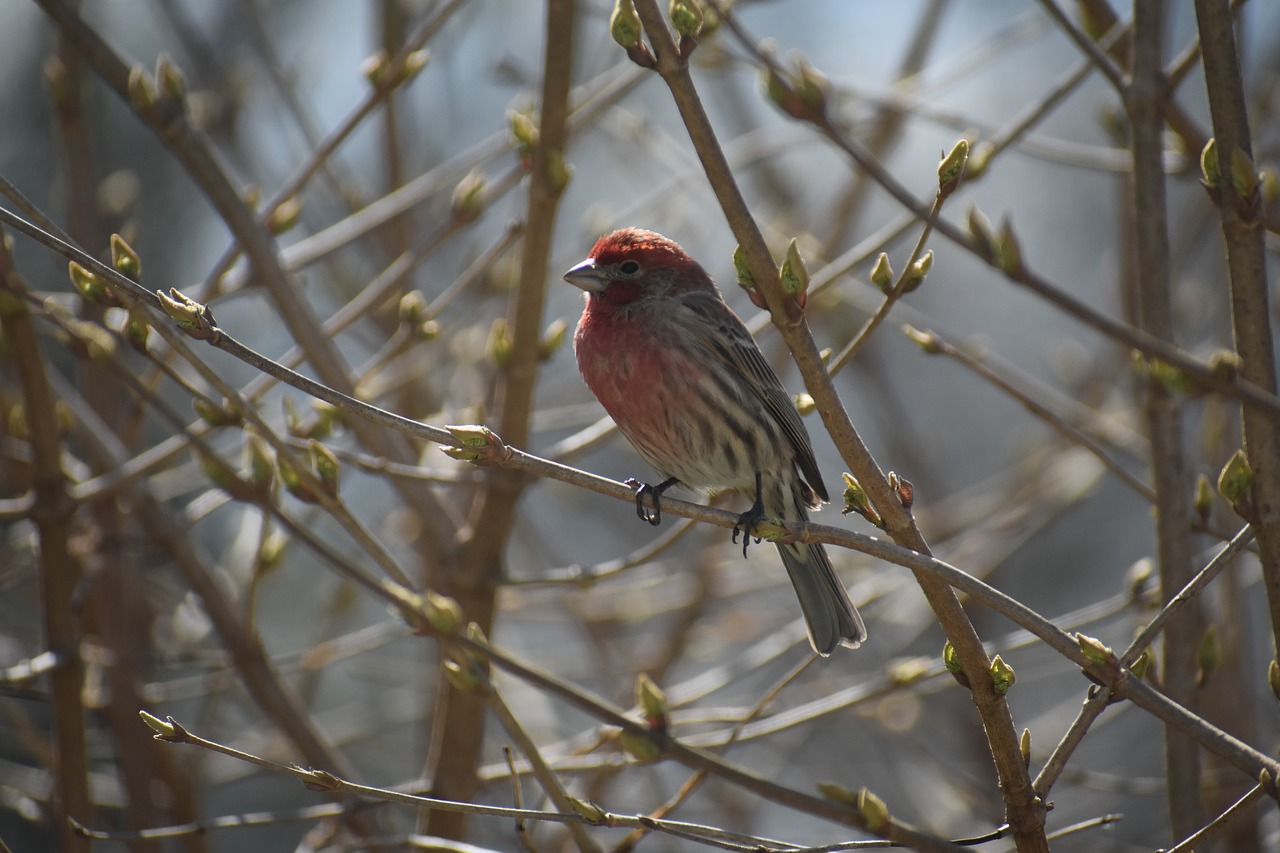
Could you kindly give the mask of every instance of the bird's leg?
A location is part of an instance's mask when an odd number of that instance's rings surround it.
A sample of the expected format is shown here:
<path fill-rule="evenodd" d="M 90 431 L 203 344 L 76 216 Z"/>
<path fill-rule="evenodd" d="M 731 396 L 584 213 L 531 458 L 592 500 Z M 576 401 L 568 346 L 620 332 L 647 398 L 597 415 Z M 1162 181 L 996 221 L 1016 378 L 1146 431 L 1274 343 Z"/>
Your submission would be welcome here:
<path fill-rule="evenodd" d="M 630 478 L 625 481 L 625 485 L 635 489 L 635 499 L 638 518 L 656 527 L 660 522 L 661 515 L 660 502 L 661 496 L 665 491 L 679 482 L 677 478 L 671 477 L 656 486 L 641 482 L 634 478 Z M 652 501 L 652 512 L 644 503 L 645 496 L 650 496 Z"/>
<path fill-rule="evenodd" d="M 732 542 L 736 544 L 739 533 L 743 534 L 743 556 L 745 557 L 751 538 L 751 531 L 755 525 L 765 518 L 762 496 L 762 484 L 761 473 L 757 471 L 755 477 L 756 496 L 753 506 L 741 515 L 733 529 Z M 762 541 L 757 537 L 756 542 Z"/>

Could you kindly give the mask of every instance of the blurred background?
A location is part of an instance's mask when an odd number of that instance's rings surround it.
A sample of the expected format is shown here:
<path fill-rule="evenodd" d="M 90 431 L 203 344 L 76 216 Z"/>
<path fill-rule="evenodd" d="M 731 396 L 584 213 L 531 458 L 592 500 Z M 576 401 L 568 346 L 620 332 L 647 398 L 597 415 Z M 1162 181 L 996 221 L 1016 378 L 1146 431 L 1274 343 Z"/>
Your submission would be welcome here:
<path fill-rule="evenodd" d="M 248 428 L 210 381 L 152 331 L 145 355 L 128 347 L 125 310 L 89 304 L 70 285 L 64 257 L 16 234 L 12 262 L 25 281 L 62 427 L 63 467 L 74 504 L 64 544 L 72 579 L 64 603 L 78 639 L 91 827 L 122 832 L 253 812 L 280 813 L 259 825 L 151 841 L 99 842 L 105 850 L 363 848 L 371 836 L 451 835 L 494 850 L 522 849 L 511 820 L 477 816 L 443 825 L 399 804 L 367 809 L 332 838 L 318 819 L 288 812 L 326 802 L 293 780 L 188 746 L 153 743 L 136 711 L 172 716 L 199 736 L 284 763 L 329 767 L 364 783 L 463 795 L 476 774 L 475 802 L 512 805 L 508 734 L 491 715 L 447 708 L 438 643 L 412 631 L 356 579 L 386 573 L 359 528 L 415 583 L 453 595 L 499 646 L 610 703 L 629 708 L 642 671 L 667 690 L 673 734 L 807 794 L 822 780 L 874 791 L 897 817 L 945 838 L 983 835 L 1004 821 L 988 747 L 969 697 L 941 667 L 942 635 L 909 570 L 836 548 L 832 558 L 869 624 L 869 643 L 811 663 L 773 697 L 769 692 L 813 654 L 773 548 L 736 549 L 725 530 L 668 516 L 658 529 L 637 521 L 633 505 L 552 480 L 524 481 L 446 457 L 437 444 L 361 425 L 218 350 L 190 341 L 198 359 L 251 400 L 267 427 Z M 119 233 L 142 259 L 142 284 L 207 300 L 223 330 L 263 355 L 289 364 L 299 326 L 320 330 L 330 368 L 311 351 L 298 369 L 333 386 L 335 369 L 359 398 L 431 425 L 486 423 L 524 450 L 618 480 L 654 476 L 612 429 L 579 377 L 569 342 L 583 295 L 558 279 L 606 230 L 635 224 L 675 238 L 716 277 L 793 394 L 804 388 L 780 338 L 735 282 L 732 236 L 662 79 L 630 62 L 608 33 L 612 3 L 579 1 L 568 30 L 547 30 L 545 5 L 526 1 L 94 0 L 77 5 L 85 22 L 125 63 L 163 80 L 156 62 L 182 70 L 187 120 L 221 174 L 195 177 L 183 143 L 155 131 L 95 70 L 84 40 L 60 30 L 40 3 L 0 0 L 0 175 L 93 256 L 110 260 L 109 235 Z M 876 461 L 915 484 L 915 517 L 937 556 L 987 581 L 1057 623 L 1123 650 L 1161 598 L 1150 575 L 1155 546 L 1148 444 L 1128 349 L 1035 296 L 938 234 L 931 273 L 890 314 L 835 382 Z M 1015 232 L 1026 265 L 1101 314 L 1133 318 L 1129 136 L 1122 101 L 1040 2 L 739 0 L 734 20 L 789 68 L 799 57 L 830 79 L 830 115 L 926 206 L 934 200 L 937 161 L 963 137 L 984 157 L 940 215 L 964 228 L 974 208 Z M 703 34 L 691 60 L 694 80 L 752 211 L 779 260 L 794 237 L 814 278 L 806 314 L 818 345 L 840 351 L 885 298 L 867 277 L 880 251 L 901 271 L 923 226 L 828 141 L 769 102 L 756 53 L 724 27 Z M 24 667 L 50 646 L 36 523 L 24 498 L 34 486 L 28 412 L 8 330 L 0 388 L 0 703 L 0 837 L 14 850 L 56 849 L 53 693 Z M 1051 793 L 1050 830 L 1122 814 L 1055 842 L 1054 850 L 1126 851 L 1171 845 L 1160 723 L 1123 703 L 1098 719 Z M 1175 342 L 1202 359 L 1232 343 L 1220 228 L 1199 176 L 1199 149 L 1212 133 L 1201 69 L 1191 62 L 1172 99 L 1185 121 L 1165 139 Z M 648 813 L 676 794 L 692 772 L 672 762 L 640 764 L 619 746 L 616 730 L 552 692 L 498 671 L 493 685 L 572 794 L 618 814 Z M 1206 634 L 1198 712 L 1267 754 L 1276 747 L 1275 701 L 1265 682 L 1269 628 L 1256 563 L 1244 557 L 1199 599 Z M 981 636 L 1018 674 L 1008 698 L 1018 730 L 1030 729 L 1033 775 L 1077 715 L 1089 685 L 1074 665 L 991 611 L 968 608 Z M 794 845 L 827 845 L 865 837 L 712 777 L 670 816 Z M 572 61 L 566 185 L 557 206 L 531 207 L 527 128 L 536 126 L 547 44 Z M 1276 162 L 1280 6 L 1240 3 L 1238 34 L 1259 168 Z M 1189 474 L 1213 480 L 1240 443 L 1236 403 L 1213 395 L 1185 398 L 1184 437 Z M 300 314 L 231 248 L 240 241 L 208 189 L 221 180 L 263 214 Z M 316 440 L 340 461 L 340 510 L 300 500 L 269 473 L 281 443 L 312 459 Z M 1051 412 L 1040 416 L 959 359 L 928 355 L 900 331 L 903 324 L 932 330 Z M 1237 820 L 1220 850 L 1278 849 L 1276 812 L 1260 805 Z M 512 334 L 537 327 L 529 413 L 512 413 Z M 1255 782 L 1206 756 L 1202 792 L 1210 818 Z M 1194 534 L 1199 568 L 1241 524 L 1218 498 Z M 1164 60 L 1171 66 L 1197 38 L 1192 4 L 1169 4 Z M 816 415 L 805 418 L 833 497 L 845 467 Z M 573 849 L 583 843 L 558 825 L 529 823 L 531 850 Z M 404 49 L 424 50 L 425 67 L 397 87 L 379 77 Z M 1073 25 L 1092 32 L 1106 3 L 1062 3 Z M 875 533 L 837 501 L 815 521 Z M 526 807 L 552 810 L 516 750 Z M 637 844 L 652 850 L 702 849 L 693 841 L 657 832 Z M 534 279 L 546 288 L 531 315 L 516 297 Z M 622 843 L 627 829 L 589 830 L 604 850 Z M 1058 423 L 1085 434 L 1093 449 L 1064 438 Z M 66 318 L 108 330 L 106 345 Z M 278 198 L 312 162 L 314 174 Z"/>

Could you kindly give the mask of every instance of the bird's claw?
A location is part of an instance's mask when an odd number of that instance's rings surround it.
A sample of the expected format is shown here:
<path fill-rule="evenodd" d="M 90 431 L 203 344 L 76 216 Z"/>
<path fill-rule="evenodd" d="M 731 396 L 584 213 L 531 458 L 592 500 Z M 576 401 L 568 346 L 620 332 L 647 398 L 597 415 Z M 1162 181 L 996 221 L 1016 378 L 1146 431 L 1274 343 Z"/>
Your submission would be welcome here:
<path fill-rule="evenodd" d="M 765 519 L 765 515 L 762 505 L 758 503 L 741 515 L 734 527 L 731 540 L 733 544 L 737 544 L 739 533 L 743 536 L 742 546 L 744 559 L 746 556 L 748 547 L 752 540 L 751 532 L 755 525 Z M 754 537 L 757 544 L 761 542 L 761 537 Z"/>
<path fill-rule="evenodd" d="M 731 541 L 735 545 L 740 531 L 743 536 L 743 555 L 745 559 L 751 538 L 751 532 L 754 526 L 765 519 L 762 490 L 762 474 L 757 471 L 755 475 L 755 500 L 751 508 L 739 516 L 738 520 L 734 526 Z M 756 537 L 757 544 L 761 541 L 761 537 Z"/>
<path fill-rule="evenodd" d="M 656 526 L 660 524 L 661 514 L 660 502 L 662 487 L 655 487 L 650 484 L 641 482 L 634 478 L 629 478 L 623 483 L 634 490 L 637 514 L 640 519 L 647 522 L 651 525 Z M 652 503 L 652 508 L 645 505 L 645 496 L 650 496 Z"/>

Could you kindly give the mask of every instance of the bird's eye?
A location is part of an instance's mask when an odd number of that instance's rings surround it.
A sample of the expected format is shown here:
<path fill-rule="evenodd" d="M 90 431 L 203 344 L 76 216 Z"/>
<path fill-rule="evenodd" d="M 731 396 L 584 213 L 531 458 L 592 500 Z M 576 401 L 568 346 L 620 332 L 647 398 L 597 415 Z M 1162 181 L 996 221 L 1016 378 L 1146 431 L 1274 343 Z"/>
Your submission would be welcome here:
<path fill-rule="evenodd" d="M 640 264 L 633 260 L 628 260 L 621 263 L 618 268 L 620 272 L 626 275 L 632 275 L 636 273 L 640 270 Z"/>

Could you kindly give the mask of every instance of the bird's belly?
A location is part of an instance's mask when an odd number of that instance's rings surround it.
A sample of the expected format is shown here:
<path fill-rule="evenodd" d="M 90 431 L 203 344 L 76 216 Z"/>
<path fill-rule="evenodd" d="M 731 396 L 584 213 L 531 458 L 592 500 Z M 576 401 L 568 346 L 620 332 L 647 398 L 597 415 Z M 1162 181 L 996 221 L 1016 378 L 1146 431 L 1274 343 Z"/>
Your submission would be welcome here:
<path fill-rule="evenodd" d="M 659 472 L 697 490 L 735 488 L 753 495 L 755 472 L 772 470 L 783 462 L 776 457 L 782 436 L 769 436 L 767 418 L 750 418 L 748 409 L 705 370 L 693 364 L 671 364 L 659 355 L 640 364 L 633 356 L 620 354 L 599 361 L 592 371 L 583 373 L 588 385 L 640 455 Z"/>

